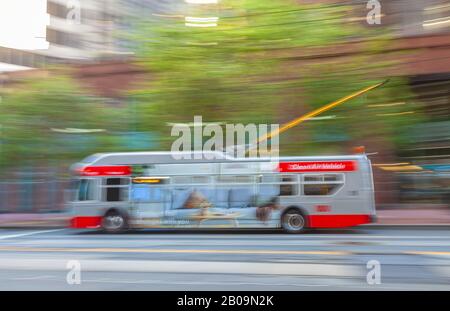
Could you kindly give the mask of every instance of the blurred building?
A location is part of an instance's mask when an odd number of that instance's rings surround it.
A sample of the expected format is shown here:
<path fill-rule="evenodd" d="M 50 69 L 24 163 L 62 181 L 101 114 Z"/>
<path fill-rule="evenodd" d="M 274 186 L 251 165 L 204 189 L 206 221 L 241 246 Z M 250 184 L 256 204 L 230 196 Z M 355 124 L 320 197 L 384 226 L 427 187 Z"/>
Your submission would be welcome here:
<path fill-rule="evenodd" d="M 409 147 L 395 151 L 396 161 L 407 165 L 398 167 L 397 175 L 398 179 L 387 182 L 387 190 L 390 183 L 395 183 L 393 189 L 400 189 L 400 198 L 408 201 L 420 198 L 433 202 L 444 202 L 448 200 L 450 189 L 450 3 L 445 0 L 423 0 L 419 1 L 397 0 L 385 1 L 381 2 L 381 25 L 367 25 L 362 17 L 360 22 L 367 27 L 386 27 L 392 31 L 394 35 L 391 53 L 399 63 L 392 69 L 392 75 L 406 76 L 415 95 L 422 105 L 426 121 L 409 129 Z M 366 1 L 353 1 L 358 7 L 357 11 L 363 17 L 367 14 Z M 411 171 L 405 170 L 408 164 L 418 165 L 420 169 L 416 170 L 413 165 Z"/>
<path fill-rule="evenodd" d="M 115 37 L 115 32 L 120 30 L 122 18 L 126 13 L 120 5 L 120 1 L 112 0 L 79 0 L 75 1 L 59 0 L 47 0 L 47 12 L 51 18 L 47 29 L 46 38 L 49 43 L 49 47 L 45 54 L 50 56 L 54 56 L 68 60 L 92 60 L 106 58 L 117 58 L 128 53 L 126 46 L 122 46 L 120 40 Z"/>
<path fill-rule="evenodd" d="M 102 97 L 107 103 L 123 105 L 127 104 L 123 97 L 123 93 L 131 88 L 134 82 L 139 81 L 149 74 L 133 64 L 133 48 L 125 35 L 131 31 L 130 17 L 164 11 L 171 7 L 170 1 L 158 0 L 47 0 L 46 10 L 39 13 L 47 13 L 49 18 L 44 37 L 48 43 L 48 49 L 24 49 L 0 46 L 0 88 L 19 82 L 25 77 L 37 76 L 43 78 L 52 72 L 47 69 L 56 64 L 63 64 L 83 86 L 91 89 L 92 93 Z M 65 180 L 58 179 L 62 170 L 67 171 L 66 167 L 61 168 L 33 167 L 27 166 L 4 177 L 0 184 L 0 212 L 31 212 L 60 210 L 63 206 L 64 198 L 64 191 L 67 187 Z M 145 148 L 152 144 L 154 137 L 149 134 L 130 132 L 116 133 L 123 142 L 124 148 Z M 79 141 L 85 138 L 71 135 L 70 139 Z"/>
<path fill-rule="evenodd" d="M 96 63 L 112 61 L 128 61 L 133 55 L 134 47 L 126 37 L 132 32 L 133 18 L 137 16 L 144 17 L 149 14 L 161 14 L 176 10 L 183 1 L 167 0 L 41 0 L 46 2 L 46 12 L 48 16 L 45 38 L 48 43 L 48 48 L 30 50 L 0 47 L 0 62 L 32 68 L 42 68 L 53 63 L 76 64 Z"/>
<path fill-rule="evenodd" d="M 138 17 L 143 18 L 147 15 L 154 14 L 163 14 L 177 10 L 182 1 L 168 0 L 53 0 L 47 0 L 47 12 L 50 16 L 50 22 L 47 28 L 47 40 L 50 44 L 49 49 L 45 52 L 47 55 L 77 60 L 93 60 L 98 61 L 124 59 L 132 55 L 135 48 L 127 38 L 132 32 L 133 20 Z"/>
<path fill-rule="evenodd" d="M 397 202 L 399 197 L 408 200 L 426 193 L 437 202 L 441 199 L 446 187 L 450 188 L 448 181 L 450 169 L 450 3 L 446 0 L 381 0 L 381 24 L 369 25 L 366 20 L 368 11 L 367 0 L 320 0 L 328 4 L 352 4 L 348 22 L 358 23 L 364 27 L 385 27 L 393 31 L 393 36 L 388 50 L 383 58 L 397 61 L 385 75 L 402 76 L 407 78 L 413 91 L 422 103 L 426 121 L 410 130 L 410 147 L 398 151 L 385 146 L 371 146 L 371 150 L 380 152 L 373 157 L 375 163 L 402 163 L 413 164 L 422 168 L 418 171 L 405 172 L 403 165 L 399 165 L 398 170 L 390 168 L 387 172 L 377 167 L 375 171 L 378 193 L 377 202 Z M 25 74 L 37 74 L 27 69 L 38 68 L 43 69 L 52 64 L 63 63 L 74 68 L 74 75 L 84 86 L 92 88 L 94 93 L 110 100 L 112 104 L 124 104 L 123 93 L 133 87 L 134 83 L 148 78 L 149 73 L 134 64 L 133 51 L 136 47 L 126 38 L 133 30 L 132 16 L 144 16 L 154 14 L 184 13 L 186 3 L 182 0 L 47 0 L 47 13 L 49 17 L 45 38 L 49 43 L 48 49 L 28 50 L 0 47 L 0 86 Z M 337 58 L 351 58 L 359 53 L 358 40 L 370 40 L 370 38 L 358 38 L 332 49 L 318 49 L 306 57 L 299 50 L 299 57 L 292 56 L 293 61 L 331 61 Z M 298 0 L 304 3 L 317 3 L 312 0 Z"/>

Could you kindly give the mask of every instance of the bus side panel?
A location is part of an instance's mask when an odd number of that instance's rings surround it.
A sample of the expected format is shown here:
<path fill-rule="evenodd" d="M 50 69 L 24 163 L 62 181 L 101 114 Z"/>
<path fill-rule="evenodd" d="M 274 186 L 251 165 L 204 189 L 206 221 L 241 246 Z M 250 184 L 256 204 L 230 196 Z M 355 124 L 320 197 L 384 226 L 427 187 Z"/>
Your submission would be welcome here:
<path fill-rule="evenodd" d="M 87 202 L 79 203 L 81 202 L 76 202 L 73 204 L 69 203 L 70 214 L 73 215 L 70 220 L 70 228 L 78 229 L 89 228 L 100 228 L 102 219 L 104 213 L 101 203 Z"/>
<path fill-rule="evenodd" d="M 305 195 L 304 186 L 303 182 L 300 183 L 300 196 L 296 197 L 281 197 L 280 202 L 284 208 L 291 206 L 301 208 L 305 215 L 309 228 L 338 228 L 355 226 L 370 223 L 373 221 L 375 214 L 373 199 L 373 185 L 370 162 L 362 159 L 358 163 L 358 170 L 344 173 L 344 183 L 342 187 L 330 195 Z"/>

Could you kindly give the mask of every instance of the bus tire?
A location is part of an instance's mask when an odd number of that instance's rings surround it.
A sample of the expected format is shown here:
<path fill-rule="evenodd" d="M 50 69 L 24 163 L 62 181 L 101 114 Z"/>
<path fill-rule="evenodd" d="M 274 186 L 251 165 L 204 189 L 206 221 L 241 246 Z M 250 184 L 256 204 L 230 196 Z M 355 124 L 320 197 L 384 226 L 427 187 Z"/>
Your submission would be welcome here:
<path fill-rule="evenodd" d="M 102 229 L 107 233 L 119 233 L 123 232 L 127 229 L 128 225 L 127 223 L 127 219 L 124 214 L 114 209 L 110 210 L 103 216 L 102 221 Z"/>
<path fill-rule="evenodd" d="M 302 212 L 297 208 L 289 208 L 282 214 L 281 219 L 281 226 L 285 233 L 296 234 L 305 232 L 307 227 L 307 223 L 306 218 Z"/>

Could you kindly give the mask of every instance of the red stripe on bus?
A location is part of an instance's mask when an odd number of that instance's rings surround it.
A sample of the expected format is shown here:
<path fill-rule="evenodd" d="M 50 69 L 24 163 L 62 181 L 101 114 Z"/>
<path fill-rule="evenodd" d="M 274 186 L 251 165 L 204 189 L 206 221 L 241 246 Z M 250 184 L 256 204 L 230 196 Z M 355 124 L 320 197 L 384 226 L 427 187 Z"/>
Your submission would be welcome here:
<path fill-rule="evenodd" d="M 280 162 L 278 168 L 279 172 L 338 172 L 353 171 L 357 170 L 357 161 L 308 161 L 306 162 Z"/>
<path fill-rule="evenodd" d="M 70 220 L 70 227 L 79 229 L 84 228 L 97 228 L 101 226 L 102 217 L 98 216 L 78 216 L 80 217 L 75 217 Z"/>
<path fill-rule="evenodd" d="M 131 175 L 131 167 L 129 166 L 87 166 L 80 170 L 79 173 L 84 176 L 112 176 Z"/>
<path fill-rule="evenodd" d="M 314 228 L 338 228 L 355 226 L 372 222 L 372 219 L 370 215 L 308 215 L 308 223 L 309 227 Z"/>

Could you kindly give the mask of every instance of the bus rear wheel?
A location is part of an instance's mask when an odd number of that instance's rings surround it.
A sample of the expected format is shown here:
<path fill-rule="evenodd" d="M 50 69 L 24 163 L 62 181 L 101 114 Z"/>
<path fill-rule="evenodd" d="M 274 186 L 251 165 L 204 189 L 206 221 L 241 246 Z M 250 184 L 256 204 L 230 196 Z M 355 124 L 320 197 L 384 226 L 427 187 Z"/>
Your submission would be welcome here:
<path fill-rule="evenodd" d="M 282 215 L 281 224 L 282 227 L 285 232 L 294 234 L 299 233 L 303 233 L 306 229 L 306 222 L 305 218 L 301 212 L 296 209 L 292 209 L 287 211 Z"/>
<path fill-rule="evenodd" d="M 105 232 L 110 233 L 117 233 L 125 231 L 127 227 L 127 223 L 126 219 L 120 212 L 113 210 L 111 210 L 106 213 L 102 220 L 102 228 Z"/>

